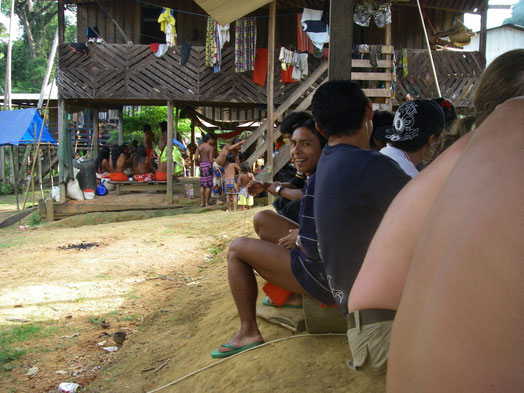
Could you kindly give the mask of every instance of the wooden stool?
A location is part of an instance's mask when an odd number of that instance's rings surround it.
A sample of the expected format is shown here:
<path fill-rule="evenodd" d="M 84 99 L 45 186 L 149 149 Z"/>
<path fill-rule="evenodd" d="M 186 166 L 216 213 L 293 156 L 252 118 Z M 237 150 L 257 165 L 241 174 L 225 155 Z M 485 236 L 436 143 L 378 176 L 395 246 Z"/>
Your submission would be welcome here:
<path fill-rule="evenodd" d="M 305 316 L 305 320 L 306 330 L 310 333 L 346 333 L 347 329 L 346 322 L 339 308 L 331 307 L 326 308 L 321 306 L 320 302 L 308 295 L 303 295 L 303 309 Z"/>

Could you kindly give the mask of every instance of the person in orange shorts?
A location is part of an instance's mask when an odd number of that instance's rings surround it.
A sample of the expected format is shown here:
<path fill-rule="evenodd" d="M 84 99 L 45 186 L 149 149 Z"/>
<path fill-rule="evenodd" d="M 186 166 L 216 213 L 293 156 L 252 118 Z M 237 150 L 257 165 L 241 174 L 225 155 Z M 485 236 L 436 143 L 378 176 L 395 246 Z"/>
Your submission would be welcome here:
<path fill-rule="evenodd" d="M 122 147 L 118 145 L 114 145 L 111 150 L 110 171 L 109 177 L 111 181 L 128 181 L 128 176 L 124 172 L 125 165 L 127 159 Z"/>
<path fill-rule="evenodd" d="M 134 180 L 140 182 L 148 182 L 155 179 L 155 177 L 153 173 L 154 169 L 150 158 L 146 154 L 146 148 L 140 145 L 137 149 L 133 163 Z"/>

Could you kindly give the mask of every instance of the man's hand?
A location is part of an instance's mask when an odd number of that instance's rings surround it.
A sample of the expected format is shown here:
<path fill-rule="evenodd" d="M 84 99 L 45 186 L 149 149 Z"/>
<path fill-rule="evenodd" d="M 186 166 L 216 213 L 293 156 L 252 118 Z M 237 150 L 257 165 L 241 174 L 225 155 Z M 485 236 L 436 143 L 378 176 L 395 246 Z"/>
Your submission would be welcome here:
<path fill-rule="evenodd" d="M 299 228 L 295 229 L 293 229 L 289 230 L 289 234 L 285 236 L 278 240 L 278 244 L 290 250 L 291 250 L 297 247 L 296 242 L 298 235 Z"/>
<path fill-rule="evenodd" d="M 257 181 L 251 181 L 247 186 L 247 190 L 250 195 L 255 195 L 259 194 L 267 189 L 267 188 L 264 183 Z"/>

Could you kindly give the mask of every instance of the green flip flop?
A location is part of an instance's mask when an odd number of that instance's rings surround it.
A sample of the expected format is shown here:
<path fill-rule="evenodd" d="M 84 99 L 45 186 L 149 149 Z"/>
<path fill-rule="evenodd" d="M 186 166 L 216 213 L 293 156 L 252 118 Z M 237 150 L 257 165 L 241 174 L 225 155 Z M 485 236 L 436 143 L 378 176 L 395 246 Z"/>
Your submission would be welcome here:
<path fill-rule="evenodd" d="M 262 304 L 265 306 L 279 308 L 285 308 L 302 309 L 302 305 L 283 304 L 282 306 L 279 306 L 273 303 L 272 303 L 271 299 L 267 296 L 262 299 Z"/>
<path fill-rule="evenodd" d="M 220 352 L 219 350 L 215 350 L 211 353 L 211 357 L 214 358 L 223 358 L 231 356 L 235 354 L 246 350 L 262 344 L 265 343 L 262 341 L 258 341 L 244 346 L 238 347 L 228 344 L 222 344 L 222 346 L 227 348 L 231 350 L 230 351 L 224 352 Z"/>

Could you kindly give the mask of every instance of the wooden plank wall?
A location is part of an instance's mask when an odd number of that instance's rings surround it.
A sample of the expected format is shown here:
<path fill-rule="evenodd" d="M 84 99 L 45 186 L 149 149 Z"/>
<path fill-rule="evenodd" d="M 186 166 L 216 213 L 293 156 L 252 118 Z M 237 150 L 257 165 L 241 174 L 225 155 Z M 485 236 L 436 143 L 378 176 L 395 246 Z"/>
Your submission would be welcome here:
<path fill-rule="evenodd" d="M 422 49 L 426 48 L 426 44 L 418 10 L 416 7 L 401 6 L 395 3 L 392 7 L 392 45 L 396 48 Z M 355 25 L 354 32 L 354 44 L 372 44 L 376 45 L 385 43 L 385 29 L 376 27 L 372 17 L 368 28 Z M 431 9 L 425 9 L 424 13 L 431 23 L 436 32 L 452 28 L 455 17 L 462 21 L 462 14 L 446 11 Z M 426 25 L 429 35 L 433 34 L 432 28 L 426 21 Z"/>

